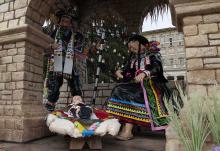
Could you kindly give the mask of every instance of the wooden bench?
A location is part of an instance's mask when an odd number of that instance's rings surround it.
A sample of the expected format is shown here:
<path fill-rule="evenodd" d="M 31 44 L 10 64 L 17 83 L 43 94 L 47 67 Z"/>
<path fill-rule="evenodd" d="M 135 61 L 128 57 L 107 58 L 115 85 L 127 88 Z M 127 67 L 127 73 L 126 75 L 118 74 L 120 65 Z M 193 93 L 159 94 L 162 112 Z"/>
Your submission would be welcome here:
<path fill-rule="evenodd" d="M 98 136 L 91 136 L 93 137 L 79 138 L 70 138 L 70 142 L 69 147 L 70 150 L 79 150 L 83 149 L 84 145 L 87 143 L 89 148 L 91 149 L 100 150 L 102 149 L 102 138 Z"/>

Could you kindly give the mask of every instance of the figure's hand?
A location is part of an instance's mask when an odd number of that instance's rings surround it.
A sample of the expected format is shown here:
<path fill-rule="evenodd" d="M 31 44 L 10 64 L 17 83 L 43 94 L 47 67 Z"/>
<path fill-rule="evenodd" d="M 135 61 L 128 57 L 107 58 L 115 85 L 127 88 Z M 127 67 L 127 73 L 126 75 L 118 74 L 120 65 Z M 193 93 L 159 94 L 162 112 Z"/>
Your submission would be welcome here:
<path fill-rule="evenodd" d="M 137 83 L 141 82 L 141 80 L 142 82 L 145 77 L 146 76 L 145 73 L 141 73 L 134 78 Z"/>
<path fill-rule="evenodd" d="M 123 77 L 122 73 L 121 75 L 122 71 L 121 70 L 117 70 L 115 73 L 115 74 L 117 78 L 117 80 L 124 78 Z"/>
<path fill-rule="evenodd" d="M 52 46 L 50 47 L 54 50 L 59 48 L 58 47 L 61 45 L 55 43 L 50 45 Z"/>
<path fill-rule="evenodd" d="M 96 45 L 96 49 L 98 49 L 99 50 L 101 45 L 99 41 Z"/>

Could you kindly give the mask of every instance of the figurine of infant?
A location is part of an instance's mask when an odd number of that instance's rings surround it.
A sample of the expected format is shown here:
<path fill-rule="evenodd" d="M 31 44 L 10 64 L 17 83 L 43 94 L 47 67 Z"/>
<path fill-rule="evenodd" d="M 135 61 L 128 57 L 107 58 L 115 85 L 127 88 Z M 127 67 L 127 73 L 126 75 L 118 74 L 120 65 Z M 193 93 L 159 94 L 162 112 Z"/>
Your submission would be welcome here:
<path fill-rule="evenodd" d="M 86 105 L 85 104 L 82 99 L 82 97 L 78 96 L 74 96 L 71 104 L 69 105 L 71 106 L 69 110 L 68 109 L 68 113 L 72 116 L 77 119 L 90 119 L 91 116 L 93 112 L 91 107 Z"/>

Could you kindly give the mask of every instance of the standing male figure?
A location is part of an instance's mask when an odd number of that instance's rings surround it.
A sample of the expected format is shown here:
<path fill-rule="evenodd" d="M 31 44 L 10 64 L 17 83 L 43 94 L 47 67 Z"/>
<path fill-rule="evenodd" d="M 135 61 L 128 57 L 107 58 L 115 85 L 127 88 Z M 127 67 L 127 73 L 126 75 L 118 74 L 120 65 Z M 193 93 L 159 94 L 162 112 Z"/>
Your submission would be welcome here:
<path fill-rule="evenodd" d="M 47 95 L 47 102 L 45 103 L 45 107 L 46 107 L 48 111 L 53 111 L 55 108 L 56 102 L 58 101 L 60 92 L 59 91 L 59 90 L 63 83 L 63 79 L 67 79 L 67 83 L 70 88 L 71 94 L 73 96 L 73 100 L 76 99 L 81 99 L 82 93 L 79 75 L 74 62 L 74 53 L 75 47 L 77 40 L 81 40 L 83 36 L 79 33 L 73 31 L 76 31 L 74 26 L 74 22 L 76 21 L 74 17 L 71 13 L 72 12 L 68 10 L 66 14 L 66 12 L 62 12 L 60 11 L 57 16 L 58 16 L 59 20 L 58 21 L 58 26 L 52 34 L 51 37 L 55 39 L 54 43 L 50 45 L 50 50 L 52 50 L 52 54 L 49 59 L 48 64 L 46 79 Z"/>

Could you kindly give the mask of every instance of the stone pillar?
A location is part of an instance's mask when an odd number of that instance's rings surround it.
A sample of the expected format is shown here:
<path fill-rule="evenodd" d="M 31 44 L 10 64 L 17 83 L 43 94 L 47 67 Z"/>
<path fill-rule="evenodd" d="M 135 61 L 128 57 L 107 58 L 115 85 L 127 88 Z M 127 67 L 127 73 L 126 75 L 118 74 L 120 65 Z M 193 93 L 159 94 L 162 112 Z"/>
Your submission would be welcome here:
<path fill-rule="evenodd" d="M 215 84 L 220 84 L 220 4 L 219 0 L 204 0 L 200 1 L 196 0 L 170 0 L 171 4 L 171 9 L 173 24 L 176 25 L 179 31 L 183 31 L 184 35 L 186 52 L 187 74 L 188 94 L 192 93 L 198 90 L 202 92 L 201 94 L 206 95 L 211 94 L 211 87 Z M 168 129 L 166 135 L 167 138 L 166 151 L 173 151 L 180 150 L 179 145 L 173 145 L 176 147 L 171 150 L 171 144 L 177 144 L 177 142 L 175 142 L 176 138 L 172 136 Z"/>
<path fill-rule="evenodd" d="M 171 126 L 169 126 L 166 130 L 166 141 L 167 139 L 166 143 L 166 147 L 165 150 L 168 151 L 183 151 L 180 141 L 178 140 L 178 136 L 175 132 Z"/>
<path fill-rule="evenodd" d="M 46 1 L 42 0 L 0 0 L 0 140 L 16 142 L 24 142 L 43 137 L 48 135 L 49 133 L 44 120 L 46 112 L 42 104 L 43 73 L 43 51 L 53 40 L 41 32 L 41 27 L 50 9 L 49 5 L 55 1 L 51 0 Z"/>
<path fill-rule="evenodd" d="M 0 31 L 0 140 L 9 141 L 19 142 L 23 142 L 42 137 L 49 134 L 44 120 L 46 113 L 42 104 L 43 73 L 43 51 L 48 45 L 48 43 L 52 40 L 37 29 L 29 25 L 25 25 L 15 28 L 6 29 Z"/>

